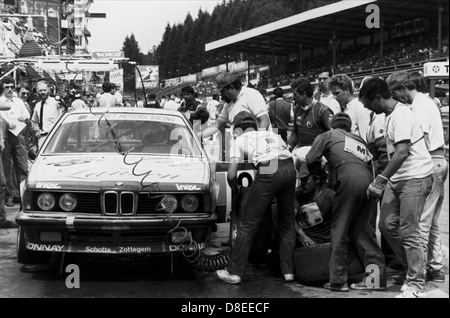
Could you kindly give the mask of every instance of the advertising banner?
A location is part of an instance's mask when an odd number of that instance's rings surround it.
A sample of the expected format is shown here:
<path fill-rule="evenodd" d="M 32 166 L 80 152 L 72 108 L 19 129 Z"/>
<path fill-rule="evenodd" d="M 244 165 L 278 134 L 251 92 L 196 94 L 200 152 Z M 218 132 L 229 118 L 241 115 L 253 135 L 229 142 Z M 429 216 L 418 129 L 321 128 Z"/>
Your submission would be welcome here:
<path fill-rule="evenodd" d="M 143 87 L 146 89 L 152 89 L 159 88 L 159 66 L 157 65 L 149 65 L 143 66 L 140 65 L 136 66 L 135 74 L 136 84 L 136 89 L 142 89 Z M 141 76 L 139 76 L 139 73 L 137 69 L 139 69 Z M 141 82 L 141 78 L 142 76 L 142 80 Z"/>
<path fill-rule="evenodd" d="M 113 83 L 117 84 L 121 87 L 123 87 L 123 69 L 120 69 L 116 70 L 110 71 L 110 82 Z"/>

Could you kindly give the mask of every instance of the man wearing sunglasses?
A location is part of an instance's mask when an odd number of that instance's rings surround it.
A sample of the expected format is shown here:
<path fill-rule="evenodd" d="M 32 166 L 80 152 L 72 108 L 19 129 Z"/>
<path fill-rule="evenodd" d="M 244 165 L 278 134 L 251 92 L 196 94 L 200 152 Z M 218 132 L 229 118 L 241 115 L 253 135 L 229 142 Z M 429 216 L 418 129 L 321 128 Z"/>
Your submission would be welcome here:
<path fill-rule="evenodd" d="M 10 110 L 0 112 L 0 116 L 7 125 L 4 141 L 4 148 L 2 154 L 2 163 L 4 175 L 0 177 L 5 180 L 5 186 L 7 180 L 12 180 L 12 169 L 15 169 L 18 184 L 26 179 L 28 172 L 28 168 L 26 144 L 26 122 L 30 119 L 30 114 L 22 99 L 15 97 L 15 81 L 10 77 L 4 77 L 1 83 L 3 90 L 3 94 L 0 99 L 4 103 L 9 104 Z M 9 182 L 0 195 L 0 204 L 3 208 L 4 205 L 11 207 L 13 203 L 12 182 Z M 0 228 L 14 228 L 18 226 L 15 223 L 11 222 L 0 216 Z M 3 189 L 3 179 L 0 183 Z M 4 199 L 7 202 L 3 203 Z"/>

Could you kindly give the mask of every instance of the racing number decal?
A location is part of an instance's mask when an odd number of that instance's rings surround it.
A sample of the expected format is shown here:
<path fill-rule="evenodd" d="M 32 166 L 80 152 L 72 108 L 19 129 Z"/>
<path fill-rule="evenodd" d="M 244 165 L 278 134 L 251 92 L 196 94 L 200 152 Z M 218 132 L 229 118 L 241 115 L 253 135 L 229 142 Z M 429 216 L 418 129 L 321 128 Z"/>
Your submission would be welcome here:
<path fill-rule="evenodd" d="M 243 172 L 239 174 L 238 179 L 238 185 L 244 187 L 250 187 L 253 181 L 253 177 L 247 172 Z"/>

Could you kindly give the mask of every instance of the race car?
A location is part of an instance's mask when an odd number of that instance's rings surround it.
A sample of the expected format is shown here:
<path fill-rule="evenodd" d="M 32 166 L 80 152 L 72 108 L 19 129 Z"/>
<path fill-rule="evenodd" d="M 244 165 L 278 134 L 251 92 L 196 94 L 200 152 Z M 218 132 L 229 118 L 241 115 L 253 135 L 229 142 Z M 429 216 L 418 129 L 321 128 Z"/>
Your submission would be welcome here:
<path fill-rule="evenodd" d="M 111 254 L 133 254 L 179 252 L 191 249 L 204 248 L 217 221 L 216 206 L 219 187 L 211 170 L 209 158 L 192 126 L 182 113 L 160 109 L 119 107 L 83 109 L 65 113 L 48 135 L 42 145 L 26 179 L 21 185 L 22 207 L 15 220 L 19 224 L 18 237 L 18 262 L 26 264 L 37 264 L 47 262 L 52 252 Z"/>

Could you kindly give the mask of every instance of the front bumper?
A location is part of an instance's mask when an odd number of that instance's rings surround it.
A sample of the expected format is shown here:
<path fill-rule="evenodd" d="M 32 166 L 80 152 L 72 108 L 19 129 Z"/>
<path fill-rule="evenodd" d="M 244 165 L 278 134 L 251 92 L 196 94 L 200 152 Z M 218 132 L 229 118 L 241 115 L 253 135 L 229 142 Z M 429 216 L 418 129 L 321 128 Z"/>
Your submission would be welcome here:
<path fill-rule="evenodd" d="M 19 212 L 15 220 L 23 231 L 25 236 L 25 245 L 27 249 L 33 251 L 108 254 L 138 254 L 180 252 L 188 249 L 203 248 L 210 237 L 212 227 L 217 222 L 217 215 L 175 216 L 167 217 L 155 216 L 142 218 L 134 217 L 103 217 L 88 215 L 80 215 Z M 171 232 L 179 232 L 181 237 L 184 238 L 183 242 L 173 242 Z M 192 235 L 186 235 L 186 231 Z"/>

